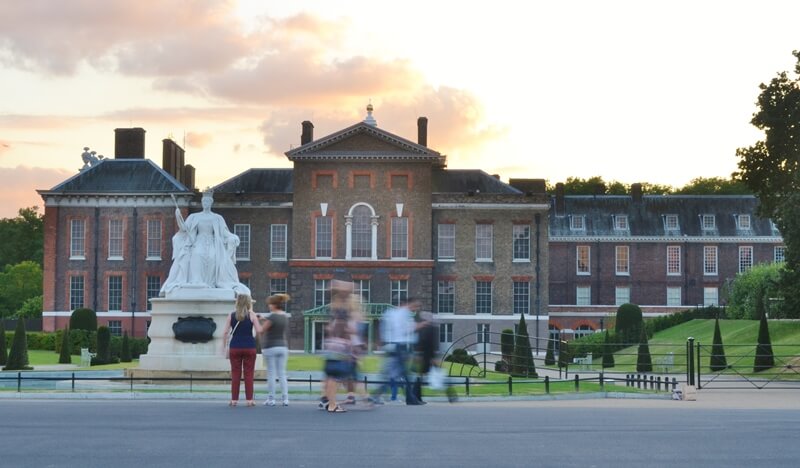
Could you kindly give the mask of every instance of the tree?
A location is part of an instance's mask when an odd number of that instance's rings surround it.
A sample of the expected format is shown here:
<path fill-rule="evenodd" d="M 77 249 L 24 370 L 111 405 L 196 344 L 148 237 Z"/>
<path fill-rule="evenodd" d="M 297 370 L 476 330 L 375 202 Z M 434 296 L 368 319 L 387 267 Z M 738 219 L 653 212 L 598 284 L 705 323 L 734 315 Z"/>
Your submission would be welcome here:
<path fill-rule="evenodd" d="M 122 341 L 120 357 L 120 361 L 125 362 L 132 362 L 130 342 L 128 335 L 126 330 L 123 336 Z"/>
<path fill-rule="evenodd" d="M 544 363 L 546 366 L 550 366 L 556 363 L 554 355 L 555 344 L 555 340 L 549 339 L 548 341 Z"/>
<path fill-rule="evenodd" d="M 91 360 L 93 365 L 100 364 L 106 364 L 111 362 L 111 350 L 110 345 L 111 337 L 109 328 L 106 326 L 100 326 L 97 330 L 97 356 Z"/>
<path fill-rule="evenodd" d="M 640 336 L 640 332 L 643 327 L 643 318 L 641 308 L 637 305 L 628 303 L 620 305 L 617 311 L 615 327 L 616 334 L 621 344 L 628 344 L 635 343 Z"/>
<path fill-rule="evenodd" d="M 648 341 L 647 333 L 645 327 L 641 327 L 641 331 L 640 340 L 637 355 L 637 367 L 636 365 L 637 372 L 652 372 L 652 361 Z"/>
<path fill-rule="evenodd" d="M 61 349 L 59 359 L 59 364 L 71 364 L 71 352 L 70 333 L 69 329 L 64 329 L 62 333 L 62 338 Z"/>
<path fill-rule="evenodd" d="M 4 370 L 27 370 L 31 369 L 28 365 L 29 361 L 28 358 L 27 339 L 24 320 L 18 318 L 10 352 Z"/>
<path fill-rule="evenodd" d="M 750 270 L 737 274 L 728 288 L 726 313 L 729 319 L 748 319 L 757 320 L 759 316 L 756 310 L 758 301 L 763 304 L 763 297 L 768 300 L 777 298 L 782 299 L 782 290 L 780 286 L 781 275 L 784 268 L 784 263 L 766 263 L 753 266 Z M 784 305 L 784 300 L 774 300 L 769 302 L 769 312 L 771 318 L 797 318 L 797 311 L 788 310 Z"/>
<path fill-rule="evenodd" d="M 0 268 L 7 265 L 16 264 L 26 261 L 32 261 L 42 266 L 43 252 L 44 227 L 43 218 L 38 212 L 38 206 L 19 209 L 17 217 L 0 219 L 0 239 L 4 239 L 0 246 Z"/>
<path fill-rule="evenodd" d="M 0 320 L 0 365 L 4 366 L 7 362 L 7 346 L 5 332 L 5 326 L 2 320 Z"/>
<path fill-rule="evenodd" d="M 0 316 L 8 317 L 16 314 L 18 310 L 22 307 L 26 300 L 42 294 L 42 270 L 40 264 L 30 261 L 24 261 L 14 265 L 6 265 L 4 269 L 0 274 Z"/>
<path fill-rule="evenodd" d="M 514 352 L 515 340 L 514 332 L 510 329 L 504 329 L 501 333 L 501 352 L 502 358 L 506 363 L 510 363 Z"/>
<path fill-rule="evenodd" d="M 97 330 L 97 319 L 96 314 L 93 310 L 86 308 L 80 308 L 75 310 L 71 313 L 69 327 L 72 330 L 84 330 L 92 332 Z"/>
<path fill-rule="evenodd" d="M 758 372 L 772 368 L 774 365 L 774 357 L 768 326 L 766 314 L 762 312 L 761 316 L 758 337 L 758 341 L 754 363 L 754 372 Z"/>
<path fill-rule="evenodd" d="M 610 368 L 615 366 L 614 354 L 614 350 L 611 341 L 610 343 L 609 331 L 606 329 L 603 347 L 602 368 Z"/>
<path fill-rule="evenodd" d="M 780 283 L 787 310 L 800 310 L 800 207 L 800 110 L 800 51 L 794 50 L 793 54 L 797 61 L 793 75 L 785 71 L 779 73 L 767 84 L 762 83 L 759 87 L 761 91 L 756 102 L 758 107 L 750 122 L 764 133 L 764 138 L 751 146 L 737 149 L 738 171 L 732 175 L 748 186 L 759 198 L 759 214 L 774 221 L 782 234 L 786 247 L 786 268 L 782 273 Z"/>
<path fill-rule="evenodd" d="M 702 177 L 698 177 L 693 179 L 686 185 L 674 191 L 673 194 L 694 195 L 748 195 L 753 193 L 749 187 L 741 181 L 734 178 L 728 179 L 717 177 L 712 177 L 706 178 Z"/>
<path fill-rule="evenodd" d="M 711 371 L 717 372 L 727 369 L 727 364 L 719 323 L 719 317 L 717 317 L 715 321 L 715 327 L 712 347 L 710 359 L 710 367 Z"/>
<path fill-rule="evenodd" d="M 26 300 L 18 311 L 15 315 L 16 318 L 41 318 L 43 309 L 43 295 L 39 295 L 30 298 Z"/>
<path fill-rule="evenodd" d="M 520 314 L 520 321 L 515 339 L 514 352 L 511 369 L 513 374 L 524 376 L 536 376 L 535 365 L 526 324 L 524 314 Z"/>

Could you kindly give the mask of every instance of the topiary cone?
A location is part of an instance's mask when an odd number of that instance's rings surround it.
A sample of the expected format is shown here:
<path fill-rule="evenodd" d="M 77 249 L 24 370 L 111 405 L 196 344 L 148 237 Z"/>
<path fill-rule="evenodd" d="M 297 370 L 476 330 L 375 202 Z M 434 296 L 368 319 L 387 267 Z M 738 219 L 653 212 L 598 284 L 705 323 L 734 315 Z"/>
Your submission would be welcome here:
<path fill-rule="evenodd" d="M 723 345 L 719 323 L 719 317 L 715 321 L 715 328 L 711 353 L 710 362 L 710 367 L 711 371 L 718 372 L 727 368 L 727 365 L 725 353 Z"/>
<path fill-rule="evenodd" d="M 18 319 L 12 344 L 11 350 L 8 357 L 6 366 L 2 369 L 7 370 L 29 370 L 28 364 L 27 340 L 25 327 L 23 319 Z"/>
<path fill-rule="evenodd" d="M 70 334 L 70 329 L 64 329 L 62 335 L 61 352 L 60 350 L 59 363 L 62 364 L 71 364 L 71 356 L 70 349 L 71 351 Z"/>

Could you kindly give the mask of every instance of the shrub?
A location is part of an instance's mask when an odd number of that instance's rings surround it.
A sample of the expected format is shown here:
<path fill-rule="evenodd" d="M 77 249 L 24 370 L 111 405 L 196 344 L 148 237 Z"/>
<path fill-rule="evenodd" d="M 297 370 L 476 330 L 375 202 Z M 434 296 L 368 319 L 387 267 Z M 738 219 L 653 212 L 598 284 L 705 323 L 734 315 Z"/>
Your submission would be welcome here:
<path fill-rule="evenodd" d="M 511 364 L 513 375 L 522 376 L 537 376 L 534 363 L 531 346 L 524 314 L 521 314 L 514 347 L 514 355 Z"/>
<path fill-rule="evenodd" d="M 122 343 L 121 347 L 120 360 L 123 362 L 132 362 L 131 350 L 130 341 L 128 337 L 127 332 L 125 332 L 122 339 Z"/>
<path fill-rule="evenodd" d="M 602 368 L 610 368 L 615 366 L 614 353 L 615 351 L 610 340 L 610 335 L 608 330 L 606 330 L 605 333 L 602 358 Z"/>
<path fill-rule="evenodd" d="M 0 320 L 0 365 L 6 365 L 7 361 L 7 344 L 6 337 L 5 326 L 2 320 Z"/>
<path fill-rule="evenodd" d="M 33 369 L 27 365 L 29 362 L 28 358 L 27 343 L 24 320 L 18 319 L 10 352 L 4 370 L 28 370 Z"/>
<path fill-rule="evenodd" d="M 27 338 L 28 349 L 35 350 L 41 350 L 56 351 L 56 346 L 57 337 L 56 333 L 38 332 L 30 332 L 26 334 Z"/>
<path fill-rule="evenodd" d="M 642 328 L 640 334 L 640 342 L 637 355 L 637 367 L 636 365 L 637 372 L 652 372 L 652 361 L 650 353 L 647 334 L 644 328 Z"/>
<path fill-rule="evenodd" d="M 106 326 L 100 326 L 97 331 L 97 349 L 96 356 L 92 360 L 92 365 L 107 364 L 111 362 L 111 336 L 109 328 Z"/>
<path fill-rule="evenodd" d="M 640 335 L 643 324 L 642 312 L 638 305 L 626 303 L 620 306 L 617 311 L 616 320 L 616 329 L 617 335 L 623 344 L 628 344 L 635 343 L 637 339 Z"/>
<path fill-rule="evenodd" d="M 80 308 L 74 310 L 70 317 L 69 330 L 83 330 L 92 332 L 97 330 L 97 318 L 96 314 L 93 310 L 86 308 Z"/>
<path fill-rule="evenodd" d="M 546 366 L 550 366 L 556 363 L 554 355 L 555 341 L 556 340 L 550 339 L 548 341 L 545 359 L 544 362 Z"/>
<path fill-rule="evenodd" d="M 96 341 L 96 332 L 89 332 L 85 330 L 66 330 L 60 330 L 55 333 L 56 337 L 55 342 L 55 352 L 60 353 L 63 340 L 63 333 L 69 333 L 70 337 L 70 355 L 79 355 L 81 348 L 86 348 L 93 352 L 97 350 Z M 60 335 L 61 339 L 57 339 Z"/>
<path fill-rule="evenodd" d="M 447 356 L 444 360 L 449 362 L 465 364 L 469 365 L 478 366 L 477 360 L 472 356 L 464 349 L 460 348 L 455 348 L 451 354 Z"/>
<path fill-rule="evenodd" d="M 514 334 L 513 330 L 509 329 L 504 329 L 501 333 L 501 349 L 502 359 L 507 362 L 507 363 L 511 361 L 511 358 L 514 352 L 515 340 Z"/>
<path fill-rule="evenodd" d="M 43 295 L 38 295 L 25 300 L 20 309 L 17 311 L 16 316 L 18 318 L 42 318 L 43 302 Z"/>
<path fill-rule="evenodd" d="M 509 371 L 510 367 L 507 361 L 503 360 L 500 360 L 495 362 L 494 370 L 497 372 L 506 373 L 510 372 Z"/>
<path fill-rule="evenodd" d="M 131 354 L 133 359 L 138 359 L 142 354 L 146 354 L 148 349 L 148 342 L 146 338 L 140 339 L 134 338 L 130 338 L 131 346 Z"/>
<path fill-rule="evenodd" d="M 766 315 L 762 310 L 758 336 L 758 341 L 754 363 L 754 372 L 758 372 L 772 368 L 774 365 L 774 355 L 773 353 Z"/>
<path fill-rule="evenodd" d="M 61 333 L 62 336 L 61 347 L 59 358 L 59 364 L 71 364 L 71 356 L 70 349 L 71 351 L 70 340 L 70 334 L 68 329 Z"/>
<path fill-rule="evenodd" d="M 716 372 L 721 371 L 727 368 L 727 364 L 721 334 L 718 317 L 715 322 L 715 327 L 712 347 L 710 359 L 710 370 Z"/>

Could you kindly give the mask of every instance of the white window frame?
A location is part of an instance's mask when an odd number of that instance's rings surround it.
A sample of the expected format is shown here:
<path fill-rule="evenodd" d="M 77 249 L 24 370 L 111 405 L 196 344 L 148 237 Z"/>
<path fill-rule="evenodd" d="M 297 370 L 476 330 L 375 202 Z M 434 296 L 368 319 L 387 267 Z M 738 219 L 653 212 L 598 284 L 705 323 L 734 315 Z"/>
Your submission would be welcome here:
<path fill-rule="evenodd" d="M 614 230 L 619 231 L 629 231 L 628 215 L 614 215 Z"/>
<path fill-rule="evenodd" d="M 85 260 L 85 242 L 86 224 L 84 219 L 70 219 L 70 260 Z"/>
<path fill-rule="evenodd" d="M 439 341 L 441 345 L 448 345 L 452 344 L 453 340 L 453 323 L 439 323 Z"/>
<path fill-rule="evenodd" d="M 531 226 L 527 224 L 514 224 L 512 227 L 512 262 L 530 263 L 530 256 L 531 246 L 530 242 Z"/>
<path fill-rule="evenodd" d="M 677 307 L 682 306 L 682 287 L 674 287 L 668 286 L 666 289 L 666 306 Z"/>
<path fill-rule="evenodd" d="M 326 279 L 314 279 L 314 307 L 318 307 L 320 306 L 329 304 L 331 299 L 330 280 Z"/>
<path fill-rule="evenodd" d="M 741 214 L 736 216 L 737 225 L 738 229 L 743 230 L 751 230 L 751 218 L 749 214 Z"/>
<path fill-rule="evenodd" d="M 146 275 L 146 310 L 152 310 L 152 304 L 150 303 L 150 299 L 158 297 L 161 289 L 162 285 L 161 277 L 154 275 Z"/>
<path fill-rule="evenodd" d="M 108 324 L 108 328 L 111 335 L 112 336 L 118 336 L 116 337 L 122 336 L 122 321 L 120 320 L 109 320 Z"/>
<path fill-rule="evenodd" d="M 390 302 L 393 306 L 397 306 L 407 301 L 408 297 L 408 279 L 400 279 L 398 280 L 390 280 Z"/>
<path fill-rule="evenodd" d="M 409 221 L 409 217 L 391 217 L 391 250 L 390 254 L 392 259 L 408 259 L 408 244 L 409 234 L 408 236 Z"/>
<path fill-rule="evenodd" d="M 437 313 L 455 313 L 455 281 L 449 280 L 437 280 Z M 442 304 L 445 303 L 449 305 L 448 310 L 443 310 Z"/>
<path fill-rule="evenodd" d="M 124 250 L 124 221 L 118 218 L 108 219 L 108 260 L 116 261 L 123 260 Z"/>
<path fill-rule="evenodd" d="M 456 225 L 452 223 L 441 223 L 437 225 L 437 257 L 438 261 L 448 262 L 455 261 L 455 251 Z"/>
<path fill-rule="evenodd" d="M 738 251 L 738 272 L 742 273 L 752 268 L 754 263 L 753 259 L 754 251 L 753 246 L 739 246 Z"/>
<path fill-rule="evenodd" d="M 107 277 L 107 309 L 110 313 L 111 311 L 118 312 L 122 311 L 123 307 L 123 297 L 124 283 L 123 279 L 121 275 L 111 275 Z M 114 292 L 115 296 L 112 299 L 112 279 L 116 281 L 117 279 L 119 282 L 119 290 Z M 116 301 L 118 300 L 118 307 L 112 307 L 117 305 L 116 303 L 112 304 L 112 300 Z M 116 296 L 118 293 L 118 298 Z"/>
<path fill-rule="evenodd" d="M 234 228 L 233 233 L 238 236 L 240 242 L 235 251 L 235 256 L 237 261 L 250 261 L 251 228 L 250 224 L 234 224 Z"/>
<path fill-rule="evenodd" d="M 475 226 L 475 262 L 493 262 L 493 224 L 485 223 L 477 223 Z"/>
<path fill-rule="evenodd" d="M 664 217 L 664 230 L 668 232 L 680 231 L 679 219 L 677 214 L 665 214 Z"/>
<path fill-rule="evenodd" d="M 682 274 L 681 265 L 682 261 L 681 254 L 681 246 L 677 245 L 668 245 L 666 248 L 666 270 L 668 276 L 679 276 Z"/>
<path fill-rule="evenodd" d="M 585 216 L 583 215 L 570 215 L 570 231 L 585 231 L 586 227 Z"/>
<path fill-rule="evenodd" d="M 773 261 L 776 263 L 780 263 L 785 262 L 785 253 L 786 247 L 784 246 L 774 246 L 773 255 Z"/>
<path fill-rule="evenodd" d="M 704 231 L 712 231 L 716 229 L 715 215 L 711 214 L 701 214 L 701 229 Z"/>
<path fill-rule="evenodd" d="M 575 300 L 577 306 L 587 306 L 591 305 L 591 286 L 576 286 L 576 302 Z"/>
<path fill-rule="evenodd" d="M 591 275 L 591 246 L 587 245 L 576 245 L 576 274 L 582 276 L 587 276 Z M 582 251 L 585 251 L 585 270 L 582 270 L 581 266 L 582 256 Z"/>
<path fill-rule="evenodd" d="M 619 306 L 623 304 L 630 303 L 631 301 L 631 290 L 630 286 L 615 286 L 615 306 Z"/>
<path fill-rule="evenodd" d="M 718 250 L 717 246 L 703 246 L 703 272 L 704 276 L 718 276 Z"/>
<path fill-rule="evenodd" d="M 270 261 L 286 261 L 288 257 L 288 224 L 272 224 L 270 227 Z M 282 233 L 282 239 L 280 238 Z"/>
<path fill-rule="evenodd" d="M 703 303 L 704 307 L 717 306 L 719 305 L 719 289 L 716 287 L 703 287 Z"/>
<path fill-rule="evenodd" d="M 477 342 L 480 344 L 487 344 L 491 343 L 491 329 L 490 324 L 486 323 L 478 323 L 476 328 L 477 334 Z"/>
<path fill-rule="evenodd" d="M 345 217 L 346 229 L 346 259 L 368 259 L 377 260 L 377 239 L 378 217 L 373 207 L 365 202 L 358 202 L 351 206 L 349 212 Z M 357 231 L 355 240 L 360 244 L 365 240 L 369 242 L 369 249 L 361 245 L 356 253 L 360 254 L 369 250 L 368 255 L 354 255 L 354 252 L 357 247 L 354 243 L 354 223 L 359 222 L 359 218 L 354 218 L 354 213 L 364 207 L 369 210 L 368 216 L 370 225 L 368 230 L 361 231 Z M 363 229 L 365 226 L 355 226 L 356 229 Z M 364 236 L 368 236 L 362 239 L 360 236 Z"/>
<path fill-rule="evenodd" d="M 475 313 L 478 314 L 489 315 L 493 313 L 493 291 L 494 281 L 481 281 L 475 280 Z M 488 297 L 488 310 L 483 309 Z M 486 283 L 488 283 L 488 294 L 485 290 Z"/>
<path fill-rule="evenodd" d="M 352 281 L 353 283 L 353 294 L 356 295 L 356 298 L 360 299 L 362 303 L 370 303 L 371 297 L 371 281 L 368 279 L 357 279 Z"/>
<path fill-rule="evenodd" d="M 160 261 L 162 248 L 161 242 L 162 240 L 162 219 L 148 219 L 146 228 L 147 230 L 146 234 L 147 238 L 146 253 L 146 260 L 151 261 Z"/>
<path fill-rule="evenodd" d="M 615 274 L 618 276 L 630 276 L 630 250 L 629 246 L 625 245 L 619 245 L 615 247 Z"/>
<path fill-rule="evenodd" d="M 590 325 L 583 324 L 585 325 L 581 325 L 573 331 L 573 338 L 575 339 L 590 335 L 596 332 Z"/>
<path fill-rule="evenodd" d="M 316 259 L 328 259 L 332 258 L 333 253 L 333 218 L 329 216 L 319 216 L 315 218 L 315 250 L 314 254 Z M 325 230 L 320 229 L 320 220 L 324 221 Z M 323 244 L 327 245 L 324 247 L 319 247 Z M 326 253 L 329 255 L 324 255 Z"/>
<path fill-rule="evenodd" d="M 270 290 L 269 291 L 269 295 L 284 294 L 288 292 L 288 277 L 279 277 L 277 278 L 270 278 L 269 283 Z M 278 286 L 282 283 L 282 287 Z"/>
<path fill-rule="evenodd" d="M 531 309 L 530 304 L 531 304 L 530 281 L 512 281 L 512 312 L 515 314 L 529 314 Z"/>
<path fill-rule="evenodd" d="M 69 298 L 70 310 L 73 310 L 85 307 L 85 279 L 83 275 L 72 275 L 69 277 L 70 285 L 70 296 Z"/>

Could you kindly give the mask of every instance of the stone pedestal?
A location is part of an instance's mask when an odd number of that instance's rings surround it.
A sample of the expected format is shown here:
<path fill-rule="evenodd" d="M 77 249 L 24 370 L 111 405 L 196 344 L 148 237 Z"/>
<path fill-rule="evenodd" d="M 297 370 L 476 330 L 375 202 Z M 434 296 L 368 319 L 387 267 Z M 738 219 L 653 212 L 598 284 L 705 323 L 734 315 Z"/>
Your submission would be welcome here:
<path fill-rule="evenodd" d="M 234 310 L 233 292 L 229 291 L 230 299 L 206 296 L 201 298 L 175 297 L 152 299 L 151 322 L 148 335 L 151 341 L 146 354 L 140 356 L 139 369 L 147 371 L 230 371 L 230 365 L 223 352 L 225 322 Z M 182 317 L 202 317 L 212 319 L 216 325 L 212 339 L 205 343 L 187 343 L 176 340 L 172 326 Z M 256 369 L 263 368 L 259 353 Z"/>

